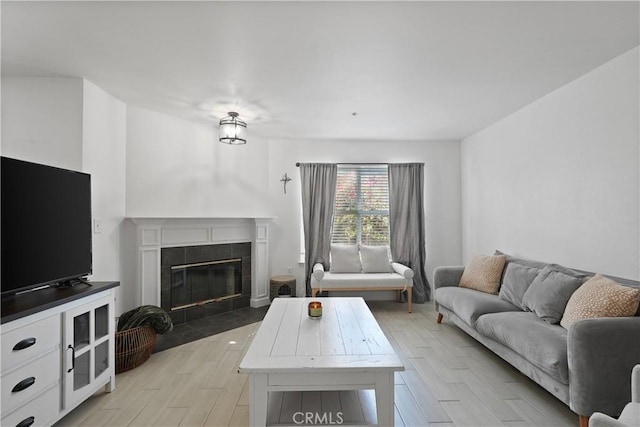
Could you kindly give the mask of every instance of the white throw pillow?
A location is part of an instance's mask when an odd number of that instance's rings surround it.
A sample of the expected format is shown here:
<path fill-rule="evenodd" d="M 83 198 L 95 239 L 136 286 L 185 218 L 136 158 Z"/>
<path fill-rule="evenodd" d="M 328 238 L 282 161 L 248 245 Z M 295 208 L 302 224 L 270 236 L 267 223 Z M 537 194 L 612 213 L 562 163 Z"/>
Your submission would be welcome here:
<path fill-rule="evenodd" d="M 333 244 L 331 247 L 331 252 L 330 273 L 360 273 L 362 269 L 360 258 L 360 256 L 357 245 L 337 244 Z"/>
<path fill-rule="evenodd" d="M 362 271 L 365 273 L 387 273 L 392 272 L 389 256 L 389 251 L 387 246 L 374 246 L 360 245 L 360 253 L 362 260 Z"/>

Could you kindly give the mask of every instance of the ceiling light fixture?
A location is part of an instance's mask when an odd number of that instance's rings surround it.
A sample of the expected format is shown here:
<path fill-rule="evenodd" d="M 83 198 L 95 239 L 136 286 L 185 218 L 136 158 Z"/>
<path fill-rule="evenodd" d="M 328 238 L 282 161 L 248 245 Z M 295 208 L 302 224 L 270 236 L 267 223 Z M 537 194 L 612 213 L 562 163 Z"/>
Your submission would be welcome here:
<path fill-rule="evenodd" d="M 229 112 L 227 117 L 221 118 L 219 125 L 219 142 L 232 145 L 239 145 L 246 144 L 246 134 L 247 126 L 245 122 L 238 118 L 239 114 L 236 112 Z"/>

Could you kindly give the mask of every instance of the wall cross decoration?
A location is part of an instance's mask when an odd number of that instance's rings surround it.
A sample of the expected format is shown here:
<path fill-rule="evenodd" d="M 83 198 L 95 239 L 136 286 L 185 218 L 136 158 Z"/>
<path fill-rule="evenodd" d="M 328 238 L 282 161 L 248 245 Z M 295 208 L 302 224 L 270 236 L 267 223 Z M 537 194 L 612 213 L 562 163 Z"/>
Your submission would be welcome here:
<path fill-rule="evenodd" d="M 286 172 L 279 181 L 283 182 L 284 190 L 284 194 L 286 194 L 286 186 L 288 182 L 292 180 L 290 177 L 289 178 Z"/>

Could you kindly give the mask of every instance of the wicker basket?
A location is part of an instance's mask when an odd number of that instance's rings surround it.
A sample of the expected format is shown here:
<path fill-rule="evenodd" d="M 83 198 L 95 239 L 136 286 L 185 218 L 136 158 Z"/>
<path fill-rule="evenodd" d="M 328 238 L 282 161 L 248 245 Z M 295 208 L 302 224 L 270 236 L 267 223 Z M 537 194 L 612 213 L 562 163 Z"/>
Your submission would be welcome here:
<path fill-rule="evenodd" d="M 152 327 L 142 326 L 115 333 L 115 342 L 116 374 L 130 370 L 144 363 L 150 356 L 156 343 L 157 335 L 156 331 Z"/>

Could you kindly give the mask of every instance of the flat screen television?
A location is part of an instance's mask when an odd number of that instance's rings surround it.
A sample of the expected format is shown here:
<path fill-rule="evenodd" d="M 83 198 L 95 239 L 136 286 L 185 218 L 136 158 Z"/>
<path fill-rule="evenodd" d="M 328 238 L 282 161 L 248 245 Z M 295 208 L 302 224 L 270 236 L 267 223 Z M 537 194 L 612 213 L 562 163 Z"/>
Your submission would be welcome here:
<path fill-rule="evenodd" d="M 1 215 L 0 233 L 1 247 L 1 293 L 5 296 L 47 285 L 67 284 L 92 273 L 91 178 L 88 174 L 5 157 L 0 157 Z"/>

